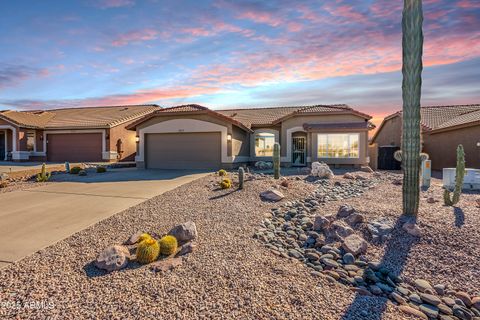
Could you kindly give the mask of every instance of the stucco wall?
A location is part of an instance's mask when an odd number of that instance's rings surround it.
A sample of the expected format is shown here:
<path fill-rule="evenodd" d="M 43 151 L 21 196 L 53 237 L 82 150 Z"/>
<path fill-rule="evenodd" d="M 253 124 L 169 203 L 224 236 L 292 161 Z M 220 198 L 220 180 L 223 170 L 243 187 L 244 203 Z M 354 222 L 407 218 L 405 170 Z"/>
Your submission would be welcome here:
<path fill-rule="evenodd" d="M 378 146 L 392 145 L 397 146 L 401 146 L 402 125 L 401 116 L 396 116 L 386 121 L 380 130 L 377 134 L 373 142 L 378 144 Z"/>
<path fill-rule="evenodd" d="M 424 136 L 424 152 L 428 153 L 432 162 L 432 169 L 437 170 L 441 170 L 444 168 L 456 166 L 456 149 L 459 144 L 462 144 L 465 150 L 466 168 L 480 168 L 480 147 L 477 147 L 477 143 L 480 142 L 480 126 L 473 126 L 470 127 L 433 134 L 425 133 Z"/>
<path fill-rule="evenodd" d="M 107 130 L 107 134 L 109 135 L 109 139 L 106 140 L 107 151 L 114 151 L 112 152 L 124 151 L 120 155 L 119 161 L 135 161 L 136 148 L 137 148 L 135 139 L 136 135 L 135 131 L 128 130 L 125 128 L 135 120 L 129 122 L 122 124 Z M 122 145 L 121 150 L 118 150 L 117 143 L 120 138 Z"/>
<path fill-rule="evenodd" d="M 244 156 L 249 157 L 250 155 L 250 138 L 249 133 L 248 133 L 241 129 L 235 126 L 232 126 L 232 155 L 235 156 Z"/>

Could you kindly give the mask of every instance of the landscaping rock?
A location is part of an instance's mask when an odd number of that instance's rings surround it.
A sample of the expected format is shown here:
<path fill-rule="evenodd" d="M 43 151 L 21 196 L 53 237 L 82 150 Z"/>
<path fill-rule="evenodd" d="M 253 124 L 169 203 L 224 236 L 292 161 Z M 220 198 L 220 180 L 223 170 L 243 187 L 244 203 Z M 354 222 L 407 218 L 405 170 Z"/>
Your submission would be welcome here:
<path fill-rule="evenodd" d="M 480 296 L 472 298 L 472 303 L 473 307 L 479 310 L 480 310 Z"/>
<path fill-rule="evenodd" d="M 422 312 L 407 305 L 401 305 L 399 308 L 401 311 L 409 315 L 417 317 L 421 319 L 428 320 L 428 317 Z"/>
<path fill-rule="evenodd" d="M 267 201 L 277 202 L 281 200 L 285 197 L 280 191 L 276 190 L 269 190 L 261 193 L 260 196 L 263 199 Z"/>
<path fill-rule="evenodd" d="M 440 304 L 442 301 L 441 299 L 434 295 L 429 294 L 425 293 L 420 293 L 419 295 L 423 302 L 436 306 Z"/>
<path fill-rule="evenodd" d="M 357 177 L 353 174 L 349 172 L 348 172 L 344 174 L 343 177 L 345 179 L 355 180 L 356 178 Z"/>
<path fill-rule="evenodd" d="M 349 225 L 354 226 L 358 224 L 363 222 L 365 219 L 365 218 L 362 214 L 355 212 L 345 218 L 345 223 L 346 221 Z"/>
<path fill-rule="evenodd" d="M 0 182 L 7 181 L 9 178 L 8 174 L 4 173 L 0 173 Z"/>
<path fill-rule="evenodd" d="M 474 316 L 473 312 L 472 312 L 465 307 L 463 306 L 458 305 L 454 305 L 452 309 L 453 313 L 453 315 L 463 320 L 472 320 Z"/>
<path fill-rule="evenodd" d="M 421 235 L 421 229 L 416 224 L 406 222 L 402 227 L 407 233 L 411 235 L 416 237 L 420 237 Z"/>
<path fill-rule="evenodd" d="M 380 219 L 371 222 L 367 224 L 367 228 L 371 235 L 374 242 L 383 242 L 389 239 L 391 235 L 392 229 L 393 231 L 393 226 L 391 222 L 384 219 Z"/>
<path fill-rule="evenodd" d="M 191 221 L 188 221 L 188 222 L 178 225 L 171 229 L 168 233 L 168 234 L 173 236 L 180 242 L 186 242 L 191 241 L 196 239 L 198 235 L 195 223 Z"/>
<path fill-rule="evenodd" d="M 329 228 L 324 231 L 327 238 L 328 238 L 336 240 L 341 240 L 353 234 L 354 233 L 353 229 L 341 221 L 336 221 L 331 224 Z"/>
<path fill-rule="evenodd" d="M 352 253 L 346 253 L 343 257 L 343 262 L 347 265 L 353 264 L 355 262 L 355 258 Z"/>
<path fill-rule="evenodd" d="M 87 176 L 87 171 L 85 170 L 80 170 L 78 174 L 80 176 Z"/>
<path fill-rule="evenodd" d="M 166 272 L 171 270 L 179 266 L 183 263 L 183 259 L 181 257 L 178 257 L 174 258 L 170 258 L 162 260 L 156 261 L 150 264 L 150 268 L 152 271 L 159 272 Z"/>
<path fill-rule="evenodd" d="M 433 318 L 434 319 L 438 317 L 439 310 L 437 307 L 427 304 L 421 304 L 419 307 L 422 312 L 426 314 L 429 318 Z"/>
<path fill-rule="evenodd" d="M 177 254 L 176 253 L 176 257 L 185 255 L 193 252 L 196 248 L 197 244 L 193 242 L 189 242 L 181 246 Z"/>
<path fill-rule="evenodd" d="M 420 292 L 433 291 L 433 288 L 429 282 L 423 279 L 418 279 L 414 281 L 415 286 Z"/>
<path fill-rule="evenodd" d="M 342 244 L 342 246 L 346 252 L 350 253 L 355 256 L 366 253 L 368 246 L 367 242 L 362 238 L 356 234 L 352 234 L 345 238 Z"/>
<path fill-rule="evenodd" d="M 441 296 L 443 296 L 445 293 L 446 286 L 442 284 L 438 284 L 434 286 L 435 291 Z"/>
<path fill-rule="evenodd" d="M 427 199 L 427 203 L 428 203 L 432 204 L 436 202 L 435 198 L 431 197 L 428 197 Z"/>
<path fill-rule="evenodd" d="M 355 210 L 352 206 L 348 205 L 341 205 L 337 213 L 337 217 L 340 218 L 345 218 L 349 216 L 355 212 Z"/>
<path fill-rule="evenodd" d="M 135 244 L 139 241 L 139 237 L 144 233 L 142 231 L 138 231 L 130 236 L 129 239 L 124 243 L 127 245 L 131 245 Z"/>
<path fill-rule="evenodd" d="M 465 305 L 465 306 L 470 307 L 472 306 L 472 301 L 468 293 L 460 291 L 456 292 L 456 297 L 460 299 Z"/>
<path fill-rule="evenodd" d="M 323 163 L 315 162 L 313 162 L 311 166 L 312 166 L 311 173 L 312 176 L 318 177 L 322 179 L 330 179 L 334 177 L 334 175 L 332 171 L 327 164 Z"/>
<path fill-rule="evenodd" d="M 330 222 L 330 220 L 325 217 L 321 215 L 316 215 L 314 219 L 313 228 L 313 230 L 317 231 L 321 231 L 325 229 L 329 226 Z"/>
<path fill-rule="evenodd" d="M 125 246 L 117 245 L 113 245 L 108 247 L 101 252 L 97 258 L 94 263 L 97 268 L 105 270 L 109 272 L 119 270 L 124 268 L 127 266 L 130 255 L 129 250 Z"/>

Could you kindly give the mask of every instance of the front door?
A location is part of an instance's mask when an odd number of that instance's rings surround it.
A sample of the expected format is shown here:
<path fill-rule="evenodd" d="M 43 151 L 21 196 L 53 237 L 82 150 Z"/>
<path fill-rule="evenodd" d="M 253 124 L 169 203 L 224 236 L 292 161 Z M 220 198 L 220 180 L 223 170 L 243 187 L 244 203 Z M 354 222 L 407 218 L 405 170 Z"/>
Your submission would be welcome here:
<path fill-rule="evenodd" d="M 293 137 L 292 140 L 292 166 L 305 166 L 306 164 L 306 137 Z"/>
<path fill-rule="evenodd" d="M 4 131 L 0 131 L 0 161 L 1 161 L 5 160 L 6 156 L 6 144 L 5 146 L 6 140 L 6 134 Z"/>

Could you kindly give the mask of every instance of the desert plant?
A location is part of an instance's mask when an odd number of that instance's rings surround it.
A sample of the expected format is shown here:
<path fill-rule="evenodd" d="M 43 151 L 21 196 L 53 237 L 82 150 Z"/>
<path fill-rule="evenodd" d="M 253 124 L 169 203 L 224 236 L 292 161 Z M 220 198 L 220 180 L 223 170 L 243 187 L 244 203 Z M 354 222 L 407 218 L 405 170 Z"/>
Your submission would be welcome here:
<path fill-rule="evenodd" d="M 419 185 L 421 161 L 420 156 L 421 149 L 420 112 L 421 85 L 422 81 L 421 75 L 423 67 L 422 63 L 423 45 L 423 38 L 422 25 L 423 21 L 422 0 L 404 0 L 402 23 L 402 45 L 403 53 L 402 58 L 403 62 L 402 69 L 403 78 L 402 87 L 403 113 L 402 136 L 402 166 L 404 174 L 403 181 L 403 213 L 409 215 L 416 215 L 418 211 L 420 196 L 420 183 Z"/>
<path fill-rule="evenodd" d="M 456 205 L 459 202 L 463 184 L 465 172 L 465 157 L 463 145 L 459 144 L 457 148 L 457 159 L 456 170 L 455 187 L 453 193 L 453 197 L 451 197 L 451 192 L 445 188 L 444 192 L 444 201 L 445 205 L 450 206 Z"/>
<path fill-rule="evenodd" d="M 222 177 L 227 175 L 227 174 L 226 170 L 222 169 L 221 168 L 218 172 L 218 175 Z"/>
<path fill-rule="evenodd" d="M 68 173 L 70 172 L 70 163 L 69 162 L 65 162 L 65 172 Z"/>
<path fill-rule="evenodd" d="M 163 237 L 159 240 L 160 252 L 163 255 L 171 255 L 176 253 L 178 247 L 178 243 L 176 238 L 174 236 L 168 235 Z"/>
<path fill-rule="evenodd" d="M 137 242 L 139 243 L 143 241 L 148 239 L 152 239 L 153 238 L 150 234 L 146 233 L 144 233 L 140 235 Z"/>
<path fill-rule="evenodd" d="M 96 172 L 99 173 L 105 173 L 107 171 L 106 167 L 102 166 L 98 166 L 96 169 Z"/>
<path fill-rule="evenodd" d="M 160 250 L 160 248 L 159 244 L 155 239 L 151 238 L 149 238 L 139 243 L 139 244 L 136 251 L 136 258 L 139 263 L 145 264 L 150 263 L 154 261 L 158 258 Z"/>
<path fill-rule="evenodd" d="M 3 188 L 9 187 L 8 186 L 8 181 L 0 181 L 0 189 Z"/>
<path fill-rule="evenodd" d="M 274 175 L 274 179 L 279 179 L 280 177 L 280 144 L 276 143 L 274 144 L 273 153 L 273 163 Z"/>
<path fill-rule="evenodd" d="M 38 182 L 46 182 L 50 179 L 51 175 L 51 173 L 47 173 L 46 170 L 46 165 L 44 162 L 42 165 L 41 173 L 38 174 L 36 180 Z"/>
<path fill-rule="evenodd" d="M 228 189 L 232 187 L 232 183 L 230 179 L 228 178 L 224 178 L 220 183 L 220 187 L 223 189 Z"/>
<path fill-rule="evenodd" d="M 76 167 L 72 167 L 69 172 L 71 173 L 69 174 L 79 174 L 80 171 L 82 171 L 82 168 L 77 166 Z"/>
<path fill-rule="evenodd" d="M 243 189 L 244 185 L 245 171 L 243 167 L 239 167 L 238 171 L 239 183 L 239 187 L 237 188 L 242 189 Z"/>

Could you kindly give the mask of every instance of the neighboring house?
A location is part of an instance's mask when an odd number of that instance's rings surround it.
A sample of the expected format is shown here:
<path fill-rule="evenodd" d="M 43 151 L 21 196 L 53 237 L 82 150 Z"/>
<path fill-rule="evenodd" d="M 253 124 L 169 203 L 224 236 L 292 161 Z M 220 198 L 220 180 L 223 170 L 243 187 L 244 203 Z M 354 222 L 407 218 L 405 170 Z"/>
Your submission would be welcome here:
<path fill-rule="evenodd" d="M 120 106 L 58 109 L 43 111 L 0 111 L 0 160 L 27 161 L 74 162 L 133 161 L 135 156 L 136 148 L 135 134 L 124 127 L 158 109 L 157 105 L 141 105 L 139 106 Z"/>
<path fill-rule="evenodd" d="M 368 131 L 374 127 L 369 121 L 372 118 L 345 105 L 324 105 L 293 107 L 234 109 L 224 110 L 213 110 L 197 105 L 186 105 L 158 110 L 131 124 L 128 128 L 136 131 L 139 142 L 136 159 L 137 167 L 170 169 L 175 168 L 210 169 L 227 168 L 262 160 L 272 161 L 274 142 L 281 144 L 281 161 L 283 166 L 306 166 L 315 161 L 321 161 L 335 165 L 360 166 L 368 164 Z"/>
<path fill-rule="evenodd" d="M 432 162 L 432 168 L 435 170 L 440 170 L 447 167 L 456 167 L 456 149 L 459 144 L 463 145 L 465 149 L 467 167 L 472 168 L 480 168 L 480 104 L 475 105 L 434 106 L 422 107 L 421 110 L 422 148 L 424 152 L 428 153 Z M 401 147 L 402 123 L 402 112 L 400 111 L 385 118 L 382 122 L 377 131 L 371 140 L 371 144 L 377 144 L 379 148 L 386 146 Z"/>

